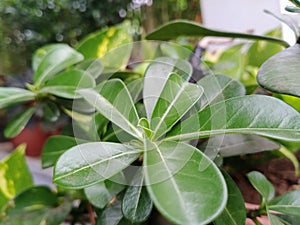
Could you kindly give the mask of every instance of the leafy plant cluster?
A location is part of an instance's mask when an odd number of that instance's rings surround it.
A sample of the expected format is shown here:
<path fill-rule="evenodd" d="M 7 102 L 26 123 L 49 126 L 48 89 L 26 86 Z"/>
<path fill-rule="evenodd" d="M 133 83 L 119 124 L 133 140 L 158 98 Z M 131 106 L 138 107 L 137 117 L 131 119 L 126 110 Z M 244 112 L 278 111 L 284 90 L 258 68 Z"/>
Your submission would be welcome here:
<path fill-rule="evenodd" d="M 241 82 L 223 74 L 209 74 L 194 83 L 190 83 L 194 70 L 190 62 L 191 52 L 171 42 L 155 42 L 145 41 L 137 43 L 138 49 L 144 49 L 144 57 L 133 61 L 136 46 L 127 35 L 120 35 L 129 28 L 125 25 L 118 27 L 113 27 L 91 35 L 82 41 L 76 50 L 64 45 L 51 45 L 39 49 L 34 56 L 34 84 L 27 84 L 27 90 L 12 88 L 1 88 L 0 103 L 1 108 L 29 101 L 35 102 L 7 126 L 6 134 L 14 134 L 21 130 L 37 108 L 41 107 L 44 117 L 52 119 L 60 111 L 68 114 L 73 120 L 73 136 L 60 135 L 49 138 L 42 153 L 43 168 L 54 167 L 53 181 L 57 186 L 56 192 L 44 186 L 33 186 L 23 156 L 25 147 L 21 146 L 8 158 L 1 162 L 1 180 L 4 184 L 0 192 L 4 199 L 0 203 L 1 213 L 0 221 L 4 224 L 58 224 L 63 221 L 78 222 L 90 221 L 95 224 L 148 224 L 154 207 L 168 220 L 175 224 L 244 224 L 247 216 L 258 224 L 257 216 L 268 215 L 271 224 L 295 224 L 299 222 L 300 195 L 298 190 L 274 198 L 274 188 L 260 172 L 248 173 L 249 180 L 262 196 L 260 208 L 247 213 L 241 193 L 229 174 L 222 167 L 222 159 L 231 156 L 278 149 L 288 143 L 300 141 L 300 114 L 296 109 L 276 97 L 256 94 L 246 95 L 246 88 Z M 258 72 L 258 83 L 271 91 L 298 96 L 297 80 L 299 45 L 289 47 L 283 40 L 273 37 L 215 31 L 203 27 L 196 23 L 179 20 L 165 25 L 148 35 L 147 39 L 166 40 L 175 38 L 179 35 L 220 36 L 268 41 L 288 47 L 263 63 Z M 10 167 L 19 160 L 22 169 Z M 6 177 L 13 181 L 13 188 L 9 185 Z"/>

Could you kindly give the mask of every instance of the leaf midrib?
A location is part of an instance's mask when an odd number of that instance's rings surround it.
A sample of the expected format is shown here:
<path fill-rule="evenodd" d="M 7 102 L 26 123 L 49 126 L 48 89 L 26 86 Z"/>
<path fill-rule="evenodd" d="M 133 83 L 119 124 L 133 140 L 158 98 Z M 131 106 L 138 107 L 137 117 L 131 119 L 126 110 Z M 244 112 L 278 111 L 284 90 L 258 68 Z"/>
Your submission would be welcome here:
<path fill-rule="evenodd" d="M 171 109 L 172 109 L 174 104 L 178 99 L 181 95 L 185 89 L 184 89 L 187 85 L 188 84 L 184 83 L 180 90 L 177 93 L 175 97 L 169 105 L 169 106 L 161 118 L 154 131 L 154 135 L 155 135 L 163 122 L 169 113 Z"/>
<path fill-rule="evenodd" d="M 142 135 L 132 123 L 110 102 L 103 96 L 95 92 L 94 95 L 97 98 L 93 99 L 95 100 L 95 102 L 99 99 L 101 99 L 114 110 L 117 114 L 129 127 L 130 128 L 134 131 L 134 133 L 129 130 L 125 129 L 124 129 L 116 123 L 112 121 L 114 123 L 119 126 L 123 130 L 128 133 L 139 139 L 142 138 Z M 97 109 L 101 114 L 103 114 L 97 104 L 96 106 L 95 106 Z M 90 95 L 88 101 L 90 103 L 91 103 L 90 99 Z M 103 117 L 104 115 L 107 119 L 111 120 L 111 118 L 107 118 L 104 114 Z M 86 91 L 87 89 L 83 89 L 83 91 Z M 88 91 L 91 92 L 93 92 L 92 91 L 88 89 Z M 138 117 L 137 118 L 138 120 Z"/>
<path fill-rule="evenodd" d="M 138 198 L 136 198 L 137 202 L 137 204 L 135 204 L 135 206 L 133 210 L 133 216 L 136 220 L 137 216 L 136 217 L 137 213 L 136 214 L 138 207 L 140 198 L 142 190 L 142 187 L 143 179 L 142 177 L 139 187 L 138 185 L 139 189 L 138 195 L 137 193 Z"/>
<path fill-rule="evenodd" d="M 166 169 L 168 174 L 169 174 L 169 176 L 168 180 L 170 180 L 174 187 L 175 191 L 176 192 L 180 203 L 180 207 L 183 209 L 185 209 L 184 199 L 183 201 L 181 194 L 180 196 L 180 191 L 176 182 L 173 175 L 169 169 L 165 160 L 157 144 L 158 143 L 153 143 L 161 159 L 161 163 L 162 161 Z"/>
<path fill-rule="evenodd" d="M 202 111 L 210 104 L 222 94 L 227 87 L 229 87 L 230 84 L 234 82 L 234 80 L 230 80 L 230 81 L 225 84 L 227 85 L 224 85 L 222 89 L 221 89 L 216 93 L 215 94 L 211 99 L 207 101 L 207 103 L 202 106 L 201 105 L 202 109 L 201 111 Z M 223 95 L 223 100 L 225 100 L 224 97 Z M 200 86 L 202 85 L 200 84 L 199 84 Z"/>
<path fill-rule="evenodd" d="M 98 165 L 103 163 L 107 161 L 112 161 L 110 160 L 116 159 L 123 156 L 128 155 L 140 153 L 143 151 L 135 150 L 133 151 L 123 152 L 120 154 L 113 155 L 112 157 L 103 159 L 94 163 L 89 163 L 89 164 L 85 166 L 81 166 L 79 169 L 73 170 L 72 171 L 72 172 L 67 173 L 60 176 L 56 176 L 54 180 L 52 181 L 57 181 L 66 177 L 73 174 L 78 173 L 88 168 L 90 168 Z"/>
<path fill-rule="evenodd" d="M 242 131 L 252 131 L 250 130 L 256 131 L 254 130 L 261 131 L 272 131 L 289 132 L 295 133 L 296 132 L 300 132 L 300 128 L 299 130 L 282 128 L 238 128 L 234 129 L 233 128 L 229 129 L 223 129 L 204 131 L 198 131 L 185 134 L 180 134 L 173 136 L 167 137 L 163 140 L 168 141 L 175 141 L 183 138 L 187 138 L 184 140 L 187 140 L 191 138 L 195 138 L 210 135 L 229 134 L 231 133 L 232 134 L 236 133 L 237 131 L 241 132 L 245 134 L 254 134 L 252 133 L 245 133 Z"/>

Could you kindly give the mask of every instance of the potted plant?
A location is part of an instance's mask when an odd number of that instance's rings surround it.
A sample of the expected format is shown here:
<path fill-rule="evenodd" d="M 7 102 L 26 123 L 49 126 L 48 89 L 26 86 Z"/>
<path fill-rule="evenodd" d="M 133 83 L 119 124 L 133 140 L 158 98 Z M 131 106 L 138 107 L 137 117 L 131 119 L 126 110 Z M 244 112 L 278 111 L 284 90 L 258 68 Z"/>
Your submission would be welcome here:
<path fill-rule="evenodd" d="M 277 139 L 298 141 L 298 137 L 292 138 L 286 128 L 278 127 L 278 124 L 291 126 L 292 132 L 295 136 L 296 125 L 293 121 L 298 121 L 299 115 L 294 109 L 275 98 L 257 95 L 249 96 L 244 96 L 245 90 L 240 83 L 221 75 L 205 77 L 196 84 L 187 83 L 192 73 L 187 70 L 180 76 L 173 71 L 182 71 L 182 67 L 177 66 L 188 62 L 166 58 L 159 58 L 147 67 L 143 88 L 143 102 L 147 112 L 143 114 L 138 114 L 130 91 L 122 81 L 113 79 L 100 84 L 96 89 L 79 90 L 79 92 L 102 116 L 116 125 L 114 132 L 119 143 L 107 142 L 88 142 L 77 145 L 75 138 L 71 148 L 67 151 L 56 161 L 63 148 L 54 148 L 55 139 L 68 141 L 68 137 L 53 137 L 44 153 L 57 152 L 56 157 L 51 159 L 55 166 L 54 181 L 60 186 L 67 188 L 83 189 L 88 200 L 97 208 L 102 208 L 98 214 L 98 223 L 103 223 L 115 215 L 114 223 L 140 223 L 147 220 L 150 215 L 153 205 L 169 220 L 177 224 L 205 224 L 212 220 L 216 224 L 222 224 L 228 215 L 233 216 L 233 221 L 239 224 L 245 223 L 246 214 L 244 209 L 237 213 L 237 208 L 242 209 L 244 204 L 242 198 L 233 182 L 226 173 L 222 175 L 216 166 L 218 153 L 224 157 L 237 154 L 246 153 L 243 148 L 235 151 L 230 154 L 222 148 L 223 140 L 211 138 L 210 143 L 203 152 L 186 143 L 189 140 L 225 134 L 221 139 L 228 140 L 228 133 L 243 136 L 234 136 L 238 140 L 245 136 L 255 142 L 266 143 L 267 148 L 278 148 L 274 142 L 267 139 L 261 139 L 253 134 Z M 251 215 L 254 221 L 258 215 L 264 214 L 267 200 L 267 210 L 277 210 L 283 213 L 282 209 L 275 204 L 283 203 L 277 199 L 273 201 L 273 196 L 271 193 L 268 198 L 262 202 L 262 208 L 259 214 Z M 252 183 L 256 186 L 256 174 L 260 180 L 260 175 L 253 173 L 248 175 Z M 197 195 L 215 198 L 202 201 L 192 199 Z M 206 191 L 208 185 L 212 185 L 208 189 L 215 193 L 220 193 L 219 197 L 209 195 Z M 292 122 L 291 124 L 275 121 L 278 116 Z M 263 110 L 267 110 L 272 119 L 267 122 Z M 250 148 L 248 153 L 267 150 L 262 148 L 256 149 Z M 119 136 L 120 128 L 130 136 Z M 210 214 L 204 214 L 206 208 L 212 209 Z M 186 188 L 192 194 L 193 198 L 186 194 Z M 203 32 L 203 28 L 197 27 L 196 32 Z M 210 207 L 212 202 L 217 203 L 214 209 Z M 112 89 L 119 90 L 114 94 L 110 93 Z M 276 42 L 283 43 L 277 39 L 269 39 Z M 239 200 L 229 198 L 237 195 Z M 299 197 L 297 190 L 292 195 Z M 171 48 L 164 46 L 160 48 L 164 50 Z M 182 26 L 191 24 L 180 22 Z M 222 212 L 225 206 L 228 213 Z M 248 145 L 241 140 L 240 144 Z M 294 208 L 299 207 L 296 201 Z M 284 116 L 280 116 L 282 108 Z M 166 30 L 163 34 L 170 35 Z M 252 105 L 251 110 L 246 105 Z M 275 105 L 279 111 L 274 111 Z M 287 119 L 289 115 L 295 118 Z M 103 139 L 107 140 L 104 132 Z M 165 63 L 169 65 L 167 71 Z M 201 182 L 202 178 L 208 182 Z M 110 193 L 103 197 L 103 193 Z M 192 23 L 193 29 L 197 26 Z M 226 200 L 222 199 L 225 193 Z M 216 154 L 215 149 L 220 149 Z M 193 217 L 189 216 L 194 211 Z M 152 88 L 155 82 L 156 88 Z M 208 177 L 214 177 L 213 181 Z M 215 159 L 213 163 L 210 158 Z M 256 188 L 261 191 L 261 187 Z"/>
<path fill-rule="evenodd" d="M 88 112 L 82 110 L 78 112 L 74 110 L 75 128 L 80 127 L 80 132 L 73 137 L 60 135 L 49 138 L 43 150 L 42 162 L 44 167 L 54 166 L 54 183 L 58 185 L 58 191 L 54 192 L 44 187 L 33 187 L 21 192 L 13 199 L 14 204 L 5 203 L 1 222 L 8 224 L 13 222 L 32 223 L 32 218 L 36 218 L 37 223 L 44 222 L 54 225 L 69 219 L 68 214 L 73 216 L 71 220 L 75 223 L 79 213 L 86 213 L 91 224 L 147 224 L 155 210 L 172 223 L 177 224 L 210 224 L 244 224 L 247 216 L 258 224 L 257 216 L 267 214 L 272 224 L 299 219 L 299 189 L 275 198 L 272 186 L 262 174 L 253 172 L 248 175 L 250 181 L 262 196 L 260 208 L 246 213 L 243 199 L 237 186 L 222 166 L 222 159 L 230 156 L 275 149 L 285 141 L 300 142 L 300 114 L 295 109 L 278 98 L 264 95 L 245 95 L 246 91 L 242 83 L 225 75 L 211 74 L 193 83 L 189 82 L 193 74 L 193 68 L 189 61 L 191 52 L 173 43 L 139 42 L 138 46 L 146 50 L 143 55 L 146 62 L 138 60 L 130 63 L 134 71 L 111 72 L 111 67 L 104 68 L 103 77 L 95 87 L 79 88 L 75 91 L 88 105 Z M 269 41 L 286 46 L 286 42 L 272 37 L 215 31 L 187 21 L 175 21 L 160 28 L 148 36 L 149 39 L 170 39 L 182 34 L 203 36 L 208 35 L 247 38 Z M 126 57 L 131 54 L 132 45 L 126 45 L 121 52 L 118 48 L 107 54 L 111 56 L 126 52 Z M 81 46 L 81 50 L 96 42 L 91 35 Z M 135 73 L 144 73 L 141 80 Z M 255 148 L 248 143 L 259 143 Z M 149 54 L 150 50 L 154 50 L 154 54 Z M 242 148 L 233 148 L 237 144 Z M 121 75 L 127 79 L 119 79 Z M 104 62 L 109 59 L 104 56 Z M 72 206 L 75 199 L 77 204 Z"/>
<path fill-rule="evenodd" d="M 54 44 L 43 47 L 37 50 L 33 58 L 33 83 L 26 83 L 25 88 L 17 87 L 0 87 L 0 109 L 9 108 L 14 117 L 10 119 L 4 130 L 4 134 L 6 138 L 11 138 L 16 147 L 23 142 L 27 142 L 27 148 L 26 153 L 29 155 L 40 155 L 43 144 L 49 135 L 57 134 L 66 122 L 63 121 L 61 114 L 67 111 L 73 101 L 77 99 L 75 90 L 80 87 L 91 87 L 95 86 L 95 78 L 101 73 L 101 64 L 93 62 L 95 73 L 91 73 L 91 70 L 84 70 L 80 67 L 87 65 L 82 54 L 65 44 Z M 52 126 L 56 121 L 56 127 Z M 25 127 L 29 121 L 29 126 Z"/>

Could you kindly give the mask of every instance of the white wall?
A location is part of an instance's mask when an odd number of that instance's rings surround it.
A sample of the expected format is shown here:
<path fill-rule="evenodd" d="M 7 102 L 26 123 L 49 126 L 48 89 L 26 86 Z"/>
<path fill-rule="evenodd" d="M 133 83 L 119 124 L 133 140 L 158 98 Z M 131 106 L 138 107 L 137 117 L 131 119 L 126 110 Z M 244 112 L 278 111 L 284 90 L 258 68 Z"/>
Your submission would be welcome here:
<path fill-rule="evenodd" d="M 249 30 L 253 30 L 257 34 L 261 34 L 280 26 L 280 22 L 271 16 L 263 12 L 264 9 L 267 9 L 272 12 L 276 14 L 280 14 L 280 7 L 279 0 L 200 0 L 201 7 L 203 20 L 204 25 L 211 28 L 239 32 L 245 32 Z"/>

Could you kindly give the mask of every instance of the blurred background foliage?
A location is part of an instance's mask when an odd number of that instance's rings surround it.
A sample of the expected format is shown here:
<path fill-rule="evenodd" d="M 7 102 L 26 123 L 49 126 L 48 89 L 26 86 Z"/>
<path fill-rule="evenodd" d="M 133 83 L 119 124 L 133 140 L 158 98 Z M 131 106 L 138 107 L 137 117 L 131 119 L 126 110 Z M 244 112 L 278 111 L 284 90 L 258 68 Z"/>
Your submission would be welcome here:
<path fill-rule="evenodd" d="M 132 34 L 135 40 L 139 40 L 142 35 L 151 31 L 158 26 L 171 20 L 180 18 L 199 21 L 200 23 L 200 5 L 199 0 L 98 0 L 0 0 L 0 74 L 5 75 L 19 75 L 25 73 L 31 66 L 31 56 L 36 49 L 48 43 L 56 43 L 61 42 L 76 46 L 79 40 L 91 33 L 104 27 L 113 25 L 121 22 L 126 19 L 130 21 L 132 25 Z"/>

